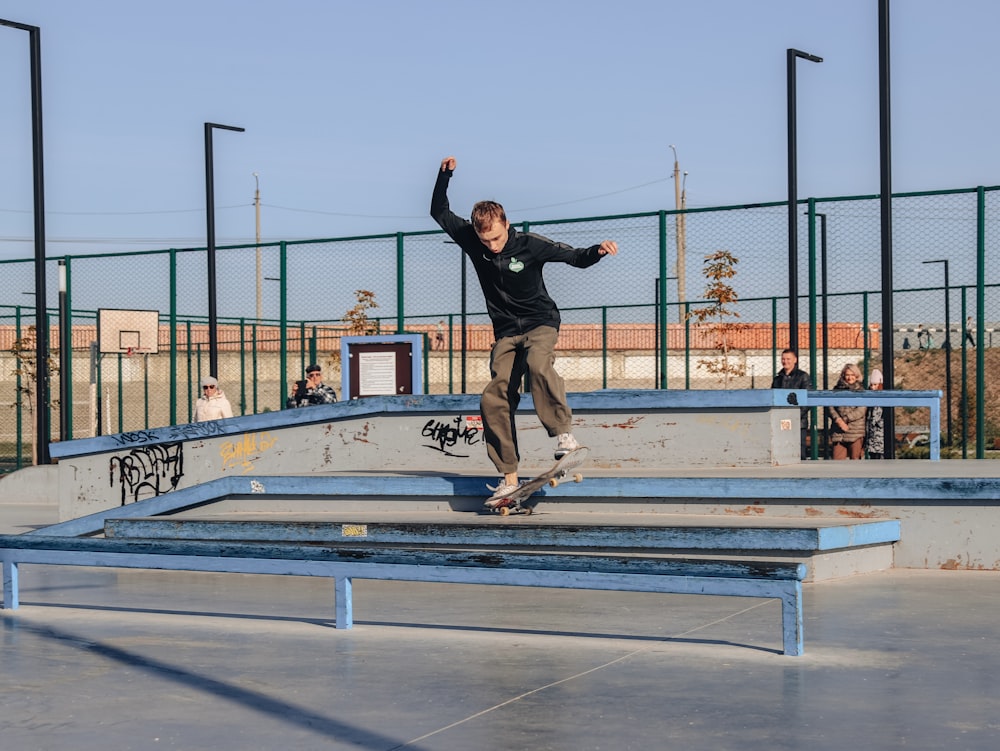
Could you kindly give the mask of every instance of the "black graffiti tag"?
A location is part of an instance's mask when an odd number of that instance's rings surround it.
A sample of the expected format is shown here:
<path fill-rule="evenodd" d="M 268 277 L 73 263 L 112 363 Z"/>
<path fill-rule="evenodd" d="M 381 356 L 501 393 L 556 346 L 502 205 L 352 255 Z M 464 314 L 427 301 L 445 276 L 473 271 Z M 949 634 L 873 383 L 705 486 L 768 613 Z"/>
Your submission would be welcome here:
<path fill-rule="evenodd" d="M 110 436 L 111 440 L 120 446 L 128 445 L 138 443 L 143 443 L 157 440 L 157 435 L 154 431 L 144 430 L 139 431 L 129 432 Z"/>
<path fill-rule="evenodd" d="M 168 440 L 190 440 L 224 434 L 224 420 L 211 420 L 204 422 L 177 426 L 173 426 L 168 429 Z"/>
<path fill-rule="evenodd" d="M 424 444 L 427 447 L 453 457 L 468 458 L 468 454 L 455 453 L 451 450 L 460 444 L 464 447 L 471 446 L 479 442 L 480 428 L 467 425 L 463 426 L 463 416 L 457 416 L 449 423 L 433 420 L 429 420 L 422 429 L 422 436 L 427 437 L 436 442 L 436 445 Z"/>
<path fill-rule="evenodd" d="M 121 486 L 121 505 L 140 500 L 140 495 L 147 497 L 155 497 L 175 489 L 183 475 L 183 443 L 156 445 L 133 449 L 129 454 L 122 456 L 115 456 L 110 459 L 109 474 L 110 484 L 113 488 L 117 479 Z"/>

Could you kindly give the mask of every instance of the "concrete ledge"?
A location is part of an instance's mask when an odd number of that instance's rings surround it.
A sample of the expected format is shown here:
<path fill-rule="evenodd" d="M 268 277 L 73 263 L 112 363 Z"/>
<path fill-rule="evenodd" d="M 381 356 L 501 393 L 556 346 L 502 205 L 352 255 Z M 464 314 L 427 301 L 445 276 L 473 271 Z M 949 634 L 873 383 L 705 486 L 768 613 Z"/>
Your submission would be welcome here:
<path fill-rule="evenodd" d="M 404 396 L 373 398 L 202 423 L 59 443 L 55 448 L 60 460 L 60 518 L 68 519 L 233 476 L 352 472 L 418 471 L 439 475 L 462 473 L 488 465 L 478 396 Z M 796 392 L 764 390 L 698 392 L 645 390 L 572 394 L 569 401 L 574 411 L 572 429 L 581 443 L 591 447 L 605 469 L 651 464 L 659 466 L 768 466 L 799 463 L 799 408 L 788 403 L 797 400 Z M 522 473 L 528 474 L 551 465 L 555 443 L 533 413 L 531 399 L 526 399 L 516 414 Z"/>
<path fill-rule="evenodd" d="M 700 525 L 672 526 L 669 517 L 650 521 L 647 525 L 591 525 L 529 522 L 512 525 L 423 522 L 359 522 L 355 517 L 343 516 L 332 519 L 302 521 L 249 519 L 236 517 L 230 520 L 169 517 L 129 519 L 108 519 L 104 527 L 105 537 L 119 539 L 150 539 L 227 540 L 311 543 L 350 542 L 372 544 L 441 545 L 464 546 L 529 546 L 534 549 L 580 548 L 662 550 L 678 549 L 723 550 L 827 551 L 836 549 L 897 542 L 900 538 L 900 524 L 897 520 L 846 522 L 836 526 L 811 525 L 804 520 L 796 527 L 714 525 L 707 516 Z"/>
<path fill-rule="evenodd" d="M 23 505 L 45 504 L 58 504 L 58 492 L 59 482 L 58 467 L 54 465 L 27 467 L 6 475 L 0 475 L 0 503 L 9 503 Z"/>
<path fill-rule="evenodd" d="M 395 397 L 373 397 L 291 410 L 284 410 L 206 422 L 155 428 L 50 444 L 50 454 L 57 459 L 118 451 L 134 445 L 151 445 L 238 435 L 254 431 L 271 431 L 282 428 L 322 424 L 335 420 L 380 416 L 449 413 L 479 415 L 480 397 L 476 395 L 408 395 Z M 596 411 L 600 412 L 676 410 L 765 410 L 797 404 L 806 398 L 806 391 L 758 389 L 746 390 L 608 390 L 568 394 L 569 404 L 574 411 Z M 516 414 L 531 415 L 534 410 L 531 394 L 524 394 Z"/>

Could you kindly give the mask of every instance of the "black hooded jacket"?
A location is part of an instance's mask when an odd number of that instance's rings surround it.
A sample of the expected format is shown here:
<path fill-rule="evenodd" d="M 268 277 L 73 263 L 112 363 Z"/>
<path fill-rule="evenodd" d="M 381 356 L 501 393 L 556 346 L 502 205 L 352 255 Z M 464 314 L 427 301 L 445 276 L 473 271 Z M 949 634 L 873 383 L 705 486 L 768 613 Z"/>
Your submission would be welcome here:
<path fill-rule="evenodd" d="M 476 270 L 484 295 L 496 338 L 523 334 L 539 326 L 547 325 L 558 329 L 561 321 L 558 308 L 547 292 L 542 274 L 544 264 L 548 262 L 562 262 L 581 268 L 589 267 L 600 260 L 599 245 L 577 249 L 532 233 L 519 232 L 511 225 L 507 242 L 500 253 L 492 253 L 479 239 L 471 223 L 450 211 L 447 190 L 452 171 L 439 171 L 432 198 L 430 214 L 439 225 L 466 253 Z"/>

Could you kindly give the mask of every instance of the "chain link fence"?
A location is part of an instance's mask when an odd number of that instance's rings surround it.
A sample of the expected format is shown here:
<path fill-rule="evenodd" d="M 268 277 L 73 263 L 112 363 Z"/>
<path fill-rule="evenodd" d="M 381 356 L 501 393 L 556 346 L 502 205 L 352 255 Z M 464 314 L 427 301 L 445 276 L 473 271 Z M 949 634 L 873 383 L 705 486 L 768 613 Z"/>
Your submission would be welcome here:
<path fill-rule="evenodd" d="M 788 204 L 775 203 L 514 224 L 578 248 L 616 239 L 622 251 L 585 270 L 561 265 L 546 270 L 546 286 L 563 313 L 558 366 L 571 392 L 608 388 L 767 388 L 778 366 L 780 352 L 789 342 Z M 372 293 L 377 307 L 364 311 L 377 331 L 425 334 L 425 390 L 429 393 L 478 393 L 487 382 L 492 331 L 475 274 L 462 252 L 440 231 L 223 247 L 215 250 L 219 380 L 237 415 L 281 409 L 293 383 L 311 361 L 323 364 L 325 380 L 340 391 L 340 338 L 350 331 L 345 315 L 357 306 L 359 289 Z M 65 305 L 71 312 L 71 357 L 62 356 L 58 308 L 48 303 L 50 399 L 46 405 L 54 438 L 134 431 L 191 421 L 200 379 L 209 374 L 207 250 L 167 249 L 161 251 L 73 256 L 46 262 L 47 288 L 59 289 L 59 260 L 66 265 Z M 893 203 L 894 368 L 897 388 L 939 389 L 945 393 L 943 443 L 980 456 L 1000 435 L 998 395 L 986 374 L 996 371 L 1000 332 L 997 261 L 998 187 L 895 196 Z M 803 200 L 799 208 L 799 364 L 812 374 L 817 388 L 832 388 L 846 363 L 859 363 L 865 376 L 882 363 L 880 214 L 877 196 Z M 0 471 L 30 464 L 35 437 L 34 262 L 0 262 Z M 160 323 L 156 353 L 100 352 L 96 346 L 98 309 L 157 310 Z M 735 275 L 725 281 L 737 297 L 724 318 L 700 324 L 690 313 L 709 304 L 704 258 L 722 249 L 735 256 Z M 928 415 L 899 414 L 896 421 L 920 440 L 931 428 Z M 724 356 L 732 367 L 725 381 L 709 366 Z M 63 377 L 70 386 L 66 406 L 58 398 Z"/>

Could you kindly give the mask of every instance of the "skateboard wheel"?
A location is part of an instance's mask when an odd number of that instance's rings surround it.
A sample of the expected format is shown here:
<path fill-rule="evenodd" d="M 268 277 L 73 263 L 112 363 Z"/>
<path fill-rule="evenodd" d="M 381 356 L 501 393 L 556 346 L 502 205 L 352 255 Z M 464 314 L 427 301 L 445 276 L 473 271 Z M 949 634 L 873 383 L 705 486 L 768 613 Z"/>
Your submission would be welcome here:
<path fill-rule="evenodd" d="M 531 515 L 533 512 L 533 508 L 531 507 L 524 507 L 520 510 L 526 515 Z"/>
<path fill-rule="evenodd" d="M 501 516 L 508 516 L 510 512 L 510 508 L 506 506 L 499 508 L 499 512 Z"/>
<path fill-rule="evenodd" d="M 554 488 L 558 486 L 560 481 L 556 478 L 551 478 L 548 483 L 550 487 Z"/>
<path fill-rule="evenodd" d="M 579 483 L 583 481 L 583 475 L 580 473 L 576 473 L 573 477 L 574 482 Z"/>

